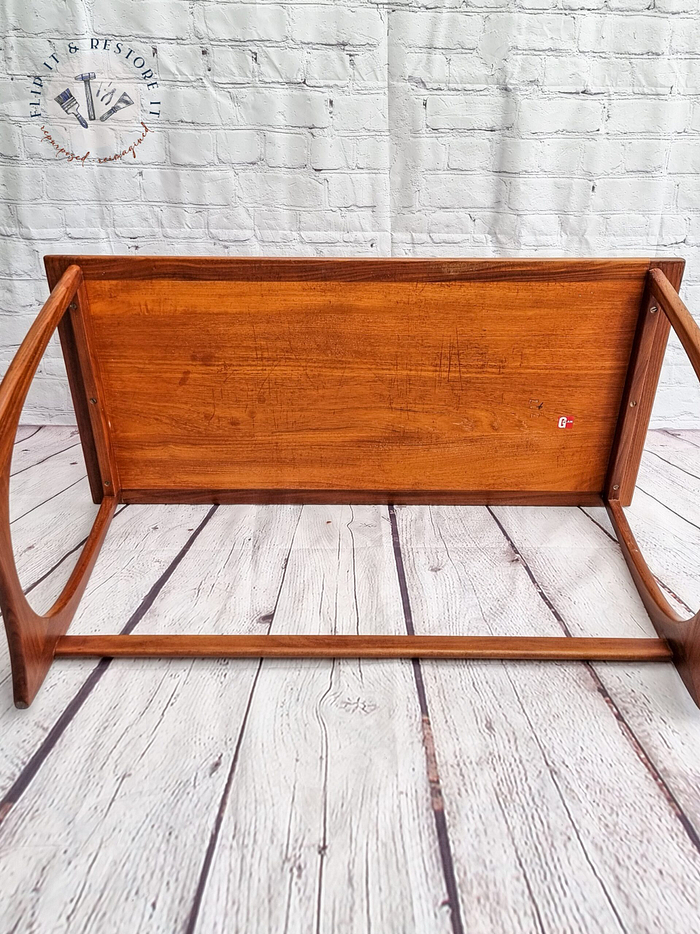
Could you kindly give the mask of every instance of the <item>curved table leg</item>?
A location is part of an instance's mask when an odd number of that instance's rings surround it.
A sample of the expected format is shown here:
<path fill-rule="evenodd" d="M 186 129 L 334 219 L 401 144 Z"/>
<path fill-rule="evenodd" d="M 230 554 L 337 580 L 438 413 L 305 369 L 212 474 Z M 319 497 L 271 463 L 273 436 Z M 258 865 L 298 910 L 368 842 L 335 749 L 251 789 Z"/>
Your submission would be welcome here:
<path fill-rule="evenodd" d="M 90 534 L 77 563 L 63 591 L 46 615 L 35 613 L 23 593 L 14 558 L 10 526 L 9 493 L 11 460 L 15 435 L 28 390 L 49 339 L 75 295 L 82 281 L 82 272 L 78 266 L 70 266 L 57 284 L 25 338 L 0 385 L 0 604 L 7 634 L 12 668 L 14 699 L 17 707 L 27 707 L 35 696 L 53 660 L 56 642 L 68 629 L 88 580 L 118 501 L 116 494 L 103 498 Z"/>
<path fill-rule="evenodd" d="M 687 619 L 680 617 L 667 601 L 660 589 L 640 550 L 620 503 L 612 499 L 605 504 L 630 571 L 646 609 L 658 633 L 667 640 L 671 648 L 674 662 L 689 692 L 700 708 L 700 613 Z"/>
<path fill-rule="evenodd" d="M 606 501 L 607 509 L 631 573 L 648 613 L 658 633 L 668 641 L 671 647 L 675 664 L 688 690 L 698 706 L 700 706 L 700 612 L 687 619 L 681 618 L 670 605 L 659 588 L 640 550 L 618 499 L 611 498 Z M 649 284 L 652 294 L 667 317 L 681 342 L 699 379 L 700 375 L 700 329 L 675 289 L 660 268 L 649 271 Z"/>

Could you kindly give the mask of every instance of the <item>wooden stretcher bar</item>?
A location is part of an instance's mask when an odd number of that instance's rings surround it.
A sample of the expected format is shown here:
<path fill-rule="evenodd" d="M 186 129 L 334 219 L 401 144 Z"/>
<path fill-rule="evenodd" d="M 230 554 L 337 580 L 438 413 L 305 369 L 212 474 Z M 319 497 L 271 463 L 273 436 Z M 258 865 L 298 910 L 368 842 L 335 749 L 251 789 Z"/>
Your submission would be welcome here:
<path fill-rule="evenodd" d="M 427 636 L 364 636 L 322 635 L 317 636 L 135 635 L 78 636 L 61 636 L 55 647 L 55 657 L 105 656 L 114 657 L 235 657 L 419 658 L 624 661 L 669 661 L 673 655 L 664 639 L 622 638 L 618 639 L 561 637 Z"/>

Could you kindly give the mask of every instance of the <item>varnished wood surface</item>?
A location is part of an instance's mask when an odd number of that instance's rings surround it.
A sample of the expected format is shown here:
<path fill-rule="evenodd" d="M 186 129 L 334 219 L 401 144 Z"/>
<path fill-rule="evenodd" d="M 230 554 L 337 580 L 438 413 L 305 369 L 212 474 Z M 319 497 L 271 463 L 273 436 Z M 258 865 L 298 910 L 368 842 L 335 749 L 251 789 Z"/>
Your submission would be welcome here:
<path fill-rule="evenodd" d="M 673 652 L 674 660 L 689 691 L 700 707 L 700 609 L 687 619 L 678 614 L 661 591 L 639 547 L 618 499 L 614 497 L 606 503 L 610 518 L 631 573 L 646 608 L 659 634 L 668 640 Z M 652 300 L 656 301 L 674 329 L 682 344 L 699 379 L 700 375 L 700 329 L 675 289 L 662 270 L 656 269 L 649 273 L 649 287 Z"/>
<path fill-rule="evenodd" d="M 669 277 L 675 289 L 680 288 L 685 262 L 672 260 L 658 265 L 650 274 L 640 308 L 638 325 L 629 365 L 626 384 L 622 399 L 615 440 L 611 455 L 605 490 L 606 497 L 618 500 L 624 506 L 631 502 L 664 356 L 670 327 L 667 317 L 659 312 L 658 302 L 653 295 L 651 277 L 660 271 Z"/>
<path fill-rule="evenodd" d="M 677 334 L 688 356 L 698 378 L 700 380 L 700 330 L 690 312 L 667 277 L 659 270 L 652 270 L 650 274 L 651 287 L 652 291 Z"/>
<path fill-rule="evenodd" d="M 137 501 L 166 501 L 165 490 L 222 502 L 269 501 L 328 502 L 375 501 L 422 502 L 439 493 L 441 502 L 495 502 L 478 491 L 567 492 L 598 495 L 603 489 L 642 292 L 649 268 L 662 268 L 680 282 L 681 260 L 386 260 L 189 257 L 45 257 L 50 283 L 74 260 L 85 268 L 79 320 L 90 333 L 80 369 L 89 373 L 82 396 L 94 394 L 86 384 L 96 378 L 95 405 L 87 408 L 94 430 L 81 426 L 88 450 L 108 422 L 114 451 L 110 470 Z M 653 346 L 630 443 L 624 444 L 624 489 L 634 475 L 663 350 L 658 341 Z M 217 499 L 217 490 L 236 492 L 242 488 L 252 494 Z M 78 328 L 68 363 L 71 371 L 81 338 Z M 572 430 L 558 429 L 559 419 L 569 417 Z M 558 502 L 526 496 L 522 502 Z M 101 456 L 101 480 L 105 483 L 105 456 Z M 296 500 L 294 490 L 310 491 Z"/>
<path fill-rule="evenodd" d="M 0 602 L 12 664 L 14 704 L 25 709 L 34 698 L 52 661 L 55 642 L 67 629 L 78 605 L 117 504 L 116 490 L 106 489 L 95 522 L 73 571 L 62 591 L 45 615 L 36 613 L 26 599 L 18 573 L 13 550 L 10 497 L 11 463 L 19 420 L 30 385 L 50 339 L 63 316 L 77 307 L 77 296 L 83 282 L 80 267 L 72 265 L 66 269 L 25 336 L 0 385 Z"/>
<path fill-rule="evenodd" d="M 669 661 L 672 653 L 665 641 L 660 639 L 588 639 L 533 637 L 449 636 L 436 637 L 404 636 L 245 636 L 205 635 L 73 636 L 67 635 L 58 640 L 54 651 L 57 657 L 103 656 L 120 657 L 146 657 L 363 658 L 532 659 L 620 661 Z"/>
<path fill-rule="evenodd" d="M 159 504 L 196 503 L 225 504 L 267 503 L 282 504 L 418 504 L 471 505 L 499 504 L 580 505 L 596 506 L 604 504 L 601 495 L 595 492 L 569 491 L 526 491 L 476 490 L 471 491 L 449 492 L 438 490 L 428 492 L 399 490 L 337 490 L 233 489 L 211 490 L 194 488 L 186 489 L 171 488 L 167 489 L 121 489 L 120 500 L 126 503 Z"/>
<path fill-rule="evenodd" d="M 621 506 L 614 500 L 607 504 L 612 524 L 643 602 L 658 632 L 665 639 L 672 650 L 674 661 L 691 695 L 700 708 L 700 611 L 696 611 L 691 617 L 685 618 L 674 609 L 662 592 L 641 552 Z"/>
<path fill-rule="evenodd" d="M 577 282 L 600 279 L 621 280 L 637 280 L 645 275 L 649 268 L 675 260 L 659 260 L 644 258 L 602 259 L 412 259 L 337 258 L 333 259 L 261 257 L 208 257 L 47 255 L 44 260 L 49 276 L 59 277 L 69 265 L 76 263 L 82 267 L 86 279 L 119 279 L 123 278 L 150 279 L 268 281 L 313 281 L 334 280 L 346 282 L 375 281 L 405 282 L 424 281 L 456 281 L 465 280 L 498 281 L 509 278 L 548 281 L 554 278 Z"/>
<path fill-rule="evenodd" d="M 106 412 L 123 489 L 266 489 L 274 502 L 276 490 L 316 490 L 440 492 L 493 491 L 600 493 L 603 488 L 645 278 L 562 280 L 518 279 L 428 282 L 253 280 L 222 281 L 90 279 L 86 280 L 95 355 L 100 362 Z M 572 429 L 559 428 L 561 417 L 573 418 Z"/>
<path fill-rule="evenodd" d="M 93 479 L 91 468 L 91 445 L 93 445 L 99 474 L 98 492 L 93 489 L 93 499 L 99 502 L 103 496 L 119 496 L 121 483 L 113 446 L 113 431 L 108 419 L 101 376 L 102 364 L 96 351 L 87 288 L 83 279 L 78 287 L 74 301 L 70 307 L 70 332 L 64 333 L 62 337 L 68 369 L 73 362 L 70 350 L 71 340 L 74 346 L 80 377 L 72 389 L 74 406 L 87 408 L 89 423 L 88 433 L 81 427 L 81 438 L 86 437 L 86 463 L 92 485 Z"/>
<path fill-rule="evenodd" d="M 668 635 L 668 608 L 646 584 L 648 573 L 618 504 L 636 471 L 634 452 L 645 418 L 629 416 L 656 379 L 657 298 L 700 373 L 700 332 L 661 267 L 629 261 L 629 291 L 622 290 L 619 263 L 611 260 L 612 277 L 605 277 L 603 260 L 577 264 L 573 279 L 555 262 L 518 262 L 500 276 L 494 265 L 467 262 L 458 269 L 409 263 L 417 277 L 409 282 L 393 263 L 372 267 L 349 283 L 344 262 L 282 263 L 277 274 L 272 260 L 241 265 L 241 276 L 193 281 L 186 262 L 178 278 L 165 278 L 159 259 L 152 262 L 159 274 L 148 280 L 129 275 L 129 260 L 121 258 L 114 279 L 102 278 L 97 264 L 88 280 L 78 264 L 67 265 L 0 389 L 12 435 L 39 356 L 70 301 L 70 323 L 63 335 L 73 395 L 83 410 L 79 422 L 94 499 L 96 466 L 105 495 L 93 530 L 65 590 L 45 619 L 37 616 L 23 597 L 10 546 L 0 588 L 13 659 L 16 703 L 27 706 L 41 682 L 57 638 L 68 624 L 124 487 L 143 497 L 198 490 L 200 497 L 257 498 L 314 502 L 317 490 L 323 499 L 342 500 L 342 491 L 395 502 L 428 502 L 435 492 L 442 502 L 460 502 L 481 489 L 511 502 L 509 490 L 533 493 L 581 491 L 580 506 L 605 485 L 607 504 L 637 585 L 695 700 L 700 703 L 696 674 L 700 652 L 697 617 L 685 625 L 683 638 Z M 569 392 L 569 414 L 552 416 L 532 390 L 532 379 L 555 398 L 564 387 Z M 196 378 L 177 408 L 171 379 L 188 359 L 177 360 L 185 348 Z M 591 339 L 602 314 L 611 343 L 600 351 Z M 465 369 L 458 332 L 470 308 Z M 582 414 L 586 429 L 557 439 L 552 427 L 568 430 Z M 46 261 L 50 280 L 57 278 L 67 258 Z M 185 367 L 176 385 L 187 388 L 194 373 Z M 535 428 L 518 410 L 526 397 Z M 199 345 L 205 321 L 207 337 L 216 354 Z M 120 327 L 114 324 L 114 295 L 119 297 Z M 444 341 L 449 336 L 447 371 L 443 374 Z M 673 261 L 665 267 L 678 278 L 682 268 Z M 384 358 L 387 341 L 393 345 L 394 361 Z M 511 417 L 516 429 L 501 427 Z"/>
<path fill-rule="evenodd" d="M 58 331 L 71 394 L 72 403 L 80 436 L 93 502 L 100 503 L 104 492 L 103 479 L 100 468 L 96 442 L 93 432 L 88 393 L 86 387 L 86 381 L 91 375 L 83 373 L 81 362 L 86 360 L 86 354 L 79 354 L 75 330 L 80 314 L 71 312 L 64 315 L 59 323 Z M 60 278 L 49 277 L 49 287 L 53 289 Z M 81 291 L 82 300 L 81 309 L 85 307 L 85 292 L 84 287 Z"/>
<path fill-rule="evenodd" d="M 366 266 L 356 261 L 171 261 L 142 257 L 138 274 L 132 275 L 129 258 L 89 259 L 90 276 L 66 257 L 46 258 L 49 281 L 60 280 L 11 368 L 27 385 L 13 392 L 11 380 L 2 386 L 13 407 L 12 434 L 40 351 L 71 300 L 62 336 L 94 500 L 105 494 L 94 528 L 64 594 L 49 613 L 57 634 L 64 631 L 124 488 L 142 501 L 177 496 L 195 501 L 364 502 L 414 503 L 515 502 L 569 502 L 584 506 L 596 501 L 602 488 L 617 500 L 636 472 L 635 450 L 646 419 L 659 359 L 652 297 L 657 295 L 692 356 L 700 354 L 695 325 L 657 262 L 584 260 L 567 267 L 566 261 L 381 262 Z M 14 650 L 16 703 L 28 705 L 46 670 L 54 637 L 31 635 L 39 620 L 24 599 L 10 553 L 8 574 L 0 582 L 10 644 Z M 686 671 L 700 649 L 673 640 L 675 661 Z M 678 278 L 683 266 L 672 260 L 663 267 Z M 604 322 L 608 344 L 593 340 Z M 641 419 L 628 414 L 643 400 Z M 42 643 L 41 665 L 36 664 L 36 642 Z M 197 265 L 216 278 L 192 274 Z"/>
<path fill-rule="evenodd" d="M 141 918 L 151 934 L 250 931 L 454 934 L 455 929 L 504 934 L 621 934 L 687 934 L 696 924 L 700 876 L 697 839 L 700 826 L 700 719 L 672 664 L 453 660 L 255 659 L 57 660 L 29 711 L 13 709 L 6 651 L 0 650 L 0 914 L 6 927 L 43 934 L 59 930 L 121 934 Z M 136 633 L 406 634 L 408 621 L 418 635 L 557 636 L 651 638 L 654 634 L 601 508 L 459 507 L 381 507 L 282 507 L 129 506 L 117 512 L 70 632 L 110 634 L 128 624 Z M 684 438 L 654 432 L 629 517 L 633 528 L 668 598 L 699 606 L 700 488 L 697 435 Z M 63 524 L 72 531 L 89 492 L 86 479 L 55 496 L 56 455 L 44 461 L 37 447 L 34 467 L 23 454 L 23 496 L 36 492 L 32 510 L 12 525 L 28 586 L 78 543 L 60 540 Z M 403 603 L 394 549 L 402 556 L 408 604 Z M 66 562 L 29 593 L 39 600 Z M 41 477 L 50 475 L 52 499 L 42 503 Z M 47 542 L 30 550 L 43 526 Z M 63 447 L 52 429 L 50 451 Z"/>

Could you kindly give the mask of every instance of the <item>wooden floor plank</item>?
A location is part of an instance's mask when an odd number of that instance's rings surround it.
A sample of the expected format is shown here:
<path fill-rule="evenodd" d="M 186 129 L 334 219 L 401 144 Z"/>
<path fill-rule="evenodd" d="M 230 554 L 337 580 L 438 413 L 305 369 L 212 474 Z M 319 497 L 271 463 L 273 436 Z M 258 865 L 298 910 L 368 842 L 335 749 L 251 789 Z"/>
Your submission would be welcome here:
<path fill-rule="evenodd" d="M 111 664 L 23 795 L 4 820 L 0 837 L 0 877 L 9 881 L 1 889 L 0 916 L 21 927 L 122 932 L 126 930 L 182 931 L 195 896 L 197 881 L 237 743 L 258 664 L 254 662 L 120 660 Z M 300 507 L 284 507 L 235 507 L 216 511 L 136 628 L 146 631 L 264 631 L 268 628 Z M 33 879 L 31 887 L 17 884 L 20 879 Z"/>
<path fill-rule="evenodd" d="M 422 744 L 421 717 L 410 661 L 325 660 L 263 661 L 195 929 L 209 934 L 235 930 L 354 932 L 447 932 L 450 928 L 441 869 Z M 401 633 L 404 629 L 386 507 L 305 506 L 273 623 L 273 633 Z"/>
<path fill-rule="evenodd" d="M 71 446 L 59 453 L 55 453 L 46 464 L 39 463 L 10 477 L 10 516 L 13 523 L 70 487 L 79 483 L 86 474 L 85 463 L 80 446 Z M 84 501 L 92 506 L 92 497 L 88 494 Z"/>
<path fill-rule="evenodd" d="M 655 576 L 694 612 L 700 607 L 700 576 L 697 571 L 700 561 L 700 526 L 693 523 L 687 516 L 691 515 L 691 508 L 676 512 L 673 506 L 677 505 L 671 492 L 664 498 L 660 484 L 656 484 L 651 495 L 644 489 L 638 488 L 631 506 L 626 509 L 626 515 L 643 554 Z"/>
<path fill-rule="evenodd" d="M 695 570 L 700 553 L 700 431 L 671 432 L 667 431 L 649 431 L 639 479 L 640 484 L 627 514 L 636 536 L 643 542 L 643 552 L 667 598 L 682 617 L 686 617 L 700 608 L 700 597 Z M 600 510 L 586 509 L 587 513 L 599 519 Z"/>
<path fill-rule="evenodd" d="M 700 552 L 700 431 L 674 432 L 654 429 L 648 433 L 633 502 L 625 511 L 633 531 L 642 546 L 643 553 L 666 597 L 681 616 L 686 617 L 699 606 L 695 556 Z M 597 523 L 615 540 L 616 535 L 604 508 L 584 506 L 584 512 Z M 697 443 L 687 440 L 688 435 Z"/>
<path fill-rule="evenodd" d="M 15 444 L 21 443 L 33 435 L 35 435 L 46 426 L 34 425 L 20 425 L 17 430 L 15 440 Z"/>
<path fill-rule="evenodd" d="M 700 883 L 700 855 L 597 688 L 589 668 L 580 664 L 550 663 L 422 662 L 437 756 L 467 930 L 684 932 L 694 923 Z M 560 625 L 486 508 L 396 508 L 416 632 L 561 634 Z M 569 552 L 569 570 L 576 575 L 577 564 Z M 552 517 L 562 510 L 532 510 Z M 668 890 L 674 893 L 672 907 L 666 902 Z"/>
<path fill-rule="evenodd" d="M 38 604 L 36 592 L 28 598 L 38 611 L 45 611 L 59 594 L 81 553 L 77 546 L 86 539 L 97 513 L 98 506 L 92 502 L 82 451 L 74 428 L 45 426 L 14 447 L 13 466 L 18 471 L 10 478 L 10 503 L 12 543 L 20 580 L 26 592 L 54 567 L 56 571 L 50 575 L 51 588 L 44 590 L 44 604 Z"/>
<path fill-rule="evenodd" d="M 617 544 L 580 510 L 567 508 L 551 512 L 543 510 L 500 508 L 494 510 L 569 631 L 575 636 L 616 634 L 628 637 L 653 634 L 653 628 L 630 578 Z M 696 752 L 700 747 L 700 714 L 673 667 L 666 664 L 634 665 L 593 665 L 601 686 L 644 758 L 649 762 L 651 774 L 657 774 L 697 836 L 700 829 L 700 761 Z M 667 536 L 655 525 L 657 538 Z M 679 521 L 666 510 L 669 521 Z"/>
<path fill-rule="evenodd" d="M 19 430 L 13 451 L 11 465 L 11 474 L 22 472 L 39 463 L 45 463 L 57 454 L 69 448 L 81 444 L 77 427 L 46 425 L 39 430 L 33 429 L 26 439 L 21 439 L 21 429 Z M 83 462 L 82 448 L 78 448 L 81 462 Z M 51 465 L 47 464 L 47 471 Z"/>
<path fill-rule="evenodd" d="M 84 476 L 58 493 L 37 504 L 12 524 L 11 531 L 15 561 L 22 586 L 26 591 L 88 536 L 99 507 L 92 503 L 87 476 Z M 41 612 L 46 610 L 65 584 L 80 553 L 75 550 L 70 557 L 62 562 L 56 573 L 50 576 L 50 586 L 43 589 L 41 599 L 38 592 L 34 591 L 27 597 L 34 608 Z M 39 465 L 35 470 L 39 471 L 43 465 Z"/>
<path fill-rule="evenodd" d="M 450 864 L 459 887 L 460 931 L 682 933 L 693 930 L 700 896 L 697 829 L 700 825 L 700 717 L 668 664 L 575 665 L 564 663 L 337 661 L 118 660 L 97 669 L 93 659 L 56 662 L 33 706 L 22 712 L 12 708 L 6 647 L 0 651 L 0 798 L 13 787 L 18 795 L 0 816 L 0 925 L 19 930 L 184 931 L 254 930 L 387 932 L 450 930 L 446 868 Z M 379 507 L 305 507 L 298 529 L 299 507 L 221 507 L 207 523 L 141 619 L 138 606 L 195 534 L 209 507 L 130 506 L 116 516 L 71 633 L 115 632 L 132 617 L 142 633 L 267 632 L 405 633 L 386 510 Z M 396 508 L 417 632 L 562 636 L 638 637 L 654 635 L 601 509 Z M 700 548 L 700 433 L 651 432 L 629 520 L 663 585 L 689 606 L 700 606 L 696 567 Z M 24 581 L 33 582 L 86 536 L 92 511 L 86 478 L 56 493 L 67 467 L 56 433 L 28 442 L 17 480 L 30 511 L 12 525 Z M 63 562 L 31 595 L 40 607 L 49 603 L 74 557 Z M 435 814 L 447 813 L 447 839 L 439 838 Z M 424 689 L 424 708 L 417 703 L 416 670 Z"/>
<path fill-rule="evenodd" d="M 640 490 L 660 500 L 671 510 L 678 513 L 696 526 L 700 526 L 700 449 L 672 436 L 656 433 L 649 439 L 649 445 L 645 450 L 641 465 L 637 483 Z"/>
<path fill-rule="evenodd" d="M 583 507 L 582 510 L 594 523 L 598 525 L 613 542 L 617 542 L 616 534 L 606 510 L 600 507 Z M 693 612 L 689 606 L 675 594 L 661 578 L 656 575 L 656 580 L 666 598 L 677 613 L 683 618 L 690 616 Z M 649 558 L 652 566 L 656 565 L 656 550 L 659 537 L 657 535 L 650 548 L 646 552 L 645 557 Z M 637 490 L 636 499 L 647 499 L 646 495 L 642 490 Z M 646 631 L 646 614 L 644 614 L 644 625 Z M 629 508 L 624 511 L 629 515 Z M 637 523 L 634 517 L 633 522 Z"/>
<path fill-rule="evenodd" d="M 698 480 L 696 487 L 700 484 L 700 430 L 681 432 L 657 429 L 648 431 L 646 439 L 643 457 L 652 466 L 657 463 L 657 459 L 662 459 L 679 469 L 695 476 Z"/>
<path fill-rule="evenodd" d="M 118 632 L 137 609 L 143 598 L 177 554 L 209 509 L 204 506 L 176 507 L 129 506 L 115 516 L 70 630 L 74 633 Z M 57 721 L 61 714 L 95 666 L 95 659 L 53 665 L 35 700 L 27 710 L 16 710 L 12 701 L 9 657 L 4 637 L 0 649 L 0 799 L 4 796 Z M 48 605 L 55 594 L 57 584 L 48 577 L 31 595 L 39 607 Z"/>
<path fill-rule="evenodd" d="M 648 441 L 652 438 L 665 435 L 676 438 L 684 442 L 691 447 L 700 448 L 700 429 L 654 429 L 649 432 L 646 447 L 649 446 Z M 687 456 L 692 456 L 689 450 Z"/>

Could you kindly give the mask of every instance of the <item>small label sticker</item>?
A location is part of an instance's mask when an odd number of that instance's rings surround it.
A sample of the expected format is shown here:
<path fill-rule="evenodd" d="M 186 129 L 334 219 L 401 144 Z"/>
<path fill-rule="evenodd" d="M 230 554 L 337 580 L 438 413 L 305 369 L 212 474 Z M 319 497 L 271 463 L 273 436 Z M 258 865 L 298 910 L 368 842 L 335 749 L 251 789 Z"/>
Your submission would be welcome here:
<path fill-rule="evenodd" d="M 574 418 L 566 416 L 561 416 L 558 421 L 558 428 L 563 429 L 569 429 L 573 427 Z"/>

